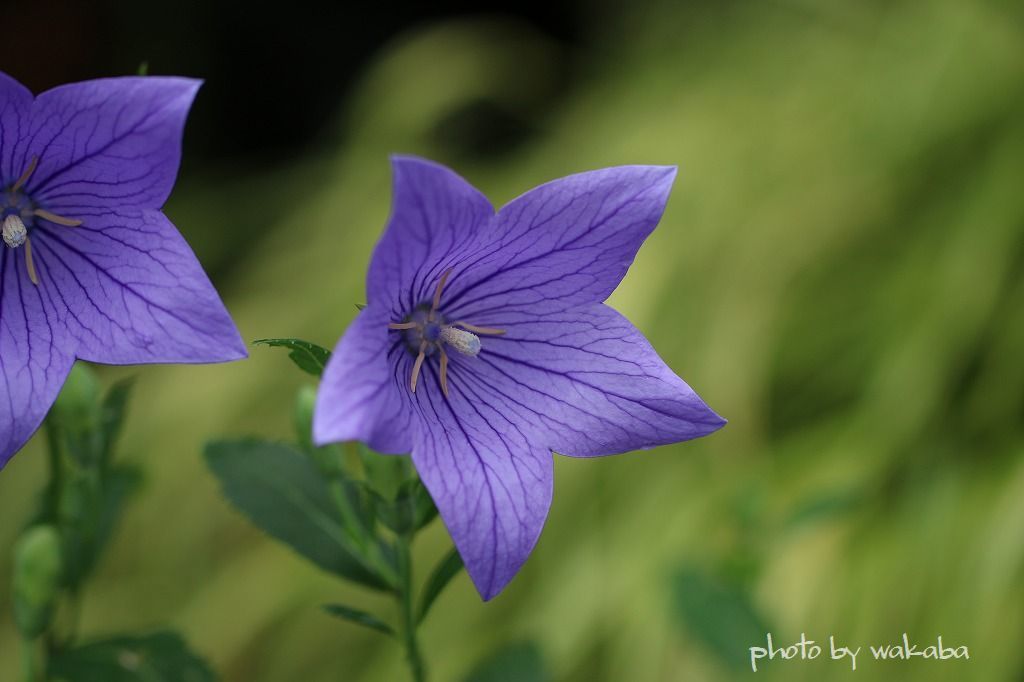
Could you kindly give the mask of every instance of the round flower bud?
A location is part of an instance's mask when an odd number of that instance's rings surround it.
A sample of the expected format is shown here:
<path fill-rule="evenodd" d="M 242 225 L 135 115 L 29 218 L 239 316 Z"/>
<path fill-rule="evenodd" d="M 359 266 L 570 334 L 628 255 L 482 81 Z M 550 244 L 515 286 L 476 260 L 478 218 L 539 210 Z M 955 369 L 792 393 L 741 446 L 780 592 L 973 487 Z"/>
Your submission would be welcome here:
<path fill-rule="evenodd" d="M 12 581 L 15 623 L 23 636 L 29 639 L 37 637 L 48 628 L 59 592 L 62 568 L 60 536 L 55 527 L 47 525 L 38 525 L 27 529 L 14 547 L 14 568 Z"/>
<path fill-rule="evenodd" d="M 87 418 L 97 405 L 100 399 L 100 385 L 92 369 L 80 362 L 75 362 L 64 385 L 54 404 L 54 409 L 62 418 L 79 420 L 83 417 Z"/>
<path fill-rule="evenodd" d="M 299 443 L 306 451 L 314 448 L 312 441 L 312 421 L 316 398 L 316 389 L 309 385 L 302 385 L 297 393 L 293 415 L 293 421 L 296 434 Z"/>

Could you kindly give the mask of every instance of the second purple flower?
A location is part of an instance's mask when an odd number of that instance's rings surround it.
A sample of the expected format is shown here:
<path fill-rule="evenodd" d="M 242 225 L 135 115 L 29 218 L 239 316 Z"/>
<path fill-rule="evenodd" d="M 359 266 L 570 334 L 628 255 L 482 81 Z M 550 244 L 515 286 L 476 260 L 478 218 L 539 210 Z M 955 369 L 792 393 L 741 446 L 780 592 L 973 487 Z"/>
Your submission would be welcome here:
<path fill-rule="evenodd" d="M 75 359 L 111 364 L 220 362 L 245 357 L 245 348 L 236 328 L 191 249 L 161 210 L 174 184 L 180 160 L 182 131 L 199 82 L 191 79 L 164 77 L 102 79 L 62 86 L 35 97 L 24 86 L 0 72 L 0 216 L 3 242 L 0 246 L 0 469 L 37 429 L 55 399 Z"/>

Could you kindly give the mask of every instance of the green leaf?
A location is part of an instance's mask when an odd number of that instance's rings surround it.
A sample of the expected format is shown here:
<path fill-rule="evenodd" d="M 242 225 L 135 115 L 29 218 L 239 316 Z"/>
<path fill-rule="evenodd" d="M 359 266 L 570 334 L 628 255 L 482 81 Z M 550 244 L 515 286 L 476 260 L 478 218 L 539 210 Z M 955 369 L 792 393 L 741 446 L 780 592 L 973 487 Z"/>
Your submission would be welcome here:
<path fill-rule="evenodd" d="M 833 520 L 851 513 L 864 504 L 866 496 L 860 489 L 840 489 L 811 496 L 802 501 L 785 521 L 784 526 L 786 530 L 793 530 L 806 524 L 812 524 L 816 522 Z"/>
<path fill-rule="evenodd" d="M 394 636 L 395 632 L 391 626 L 369 613 L 340 604 L 325 604 L 322 608 L 328 613 L 338 618 L 346 620 L 389 635 Z"/>
<path fill-rule="evenodd" d="M 424 587 L 421 597 L 420 606 L 417 618 L 417 623 L 422 623 L 436 599 L 450 582 L 463 568 L 463 560 L 454 547 L 445 558 L 436 566 Z"/>
<path fill-rule="evenodd" d="M 677 572 L 672 585 L 672 601 L 678 622 L 700 641 L 722 662 L 737 669 L 749 666 L 749 647 L 752 642 L 764 641 L 765 634 L 769 630 L 753 603 L 750 592 L 738 585 L 731 584 L 708 574 L 697 567 L 686 565 Z"/>
<path fill-rule="evenodd" d="M 181 636 L 173 632 L 160 632 L 142 636 L 118 636 L 60 651 L 50 659 L 46 678 L 68 682 L 215 682 L 217 677 L 208 665 L 190 650 Z"/>
<path fill-rule="evenodd" d="M 465 678 L 464 682 L 547 682 L 551 679 L 546 671 L 541 651 L 537 644 L 532 642 L 521 642 L 508 645 L 483 661 Z"/>
<path fill-rule="evenodd" d="M 353 581 L 377 589 L 388 589 L 388 584 L 378 573 L 369 568 L 367 559 L 355 548 L 338 518 L 338 513 L 327 481 L 322 478 L 312 462 L 290 446 L 256 440 L 214 442 L 207 445 L 205 455 L 208 465 L 221 482 L 224 494 L 230 502 L 260 528 L 326 570 Z"/>
<path fill-rule="evenodd" d="M 365 304 L 356 303 L 354 304 L 357 309 L 357 310 L 361 311 L 367 307 L 367 305 Z"/>
<path fill-rule="evenodd" d="M 290 349 L 289 357 L 301 369 L 314 376 L 320 377 L 331 355 L 330 351 L 313 343 L 297 339 L 285 338 L 277 339 L 262 339 L 254 341 L 254 345 L 265 345 L 273 347 L 282 347 Z"/>

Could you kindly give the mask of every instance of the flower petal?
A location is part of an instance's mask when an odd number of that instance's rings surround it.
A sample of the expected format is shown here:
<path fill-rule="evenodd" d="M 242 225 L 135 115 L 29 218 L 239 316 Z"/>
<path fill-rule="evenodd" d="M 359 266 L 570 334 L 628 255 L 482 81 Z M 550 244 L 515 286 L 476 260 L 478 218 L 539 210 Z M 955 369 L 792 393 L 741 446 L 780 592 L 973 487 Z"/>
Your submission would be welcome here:
<path fill-rule="evenodd" d="M 200 83 L 191 79 L 168 77 L 131 77 L 94 80 L 57 87 L 38 96 L 32 109 L 32 128 L 29 143 L 20 148 L 20 167 L 26 167 L 35 155 L 40 161 L 27 186 L 28 194 L 47 209 L 72 218 L 86 208 L 112 205 L 141 208 L 161 208 L 170 193 L 179 167 L 182 135 L 186 117 Z"/>
<path fill-rule="evenodd" d="M 32 93 L 25 87 L 5 73 L 0 72 L 0 186 L 6 187 L 17 179 L 25 169 L 13 163 L 19 142 L 27 131 L 33 99 Z"/>
<path fill-rule="evenodd" d="M 0 469 L 18 451 L 37 429 L 56 398 L 73 363 L 74 358 L 63 326 L 58 323 L 56 312 L 40 295 L 39 290 L 28 281 L 23 252 L 0 247 Z"/>
<path fill-rule="evenodd" d="M 367 301 L 386 307 L 394 319 L 398 319 L 419 304 L 431 299 L 437 282 L 445 271 L 457 264 L 465 250 L 475 248 L 477 235 L 494 215 L 494 209 L 482 194 L 454 172 L 443 166 L 420 158 L 397 156 L 392 158 L 393 174 L 393 197 L 392 212 L 386 229 L 374 252 L 367 278 Z"/>
<path fill-rule="evenodd" d="M 533 424 L 543 434 L 543 444 L 561 454 L 584 457 L 608 455 L 693 439 L 711 433 L 725 424 L 682 379 L 672 372 L 639 331 L 620 314 L 604 304 L 593 304 L 568 311 L 525 314 L 507 311 L 484 318 L 480 323 L 507 329 L 506 335 L 485 338 L 480 356 L 454 364 L 449 375 L 449 385 L 465 385 L 478 392 L 480 402 L 487 402 L 492 408 Z"/>
<path fill-rule="evenodd" d="M 388 336 L 388 309 L 371 303 L 360 312 L 339 342 L 325 370 L 318 395 L 313 423 L 313 440 L 319 444 L 351 440 L 365 441 L 377 452 L 406 455 L 412 448 L 411 432 L 413 415 L 407 398 L 408 374 L 402 374 L 388 358 L 389 352 L 407 354 L 404 348 L 394 348 L 395 339 Z"/>
<path fill-rule="evenodd" d="M 549 449 L 530 439 L 528 428 L 502 412 L 500 406 L 477 401 L 471 391 L 455 389 L 448 400 L 440 394 L 435 366 L 428 366 L 425 390 L 416 394 L 422 422 L 417 429 L 412 454 L 417 471 L 431 494 L 463 560 L 468 573 L 484 601 L 496 596 L 516 574 L 536 544 L 551 504 L 553 484 L 553 458 Z"/>
<path fill-rule="evenodd" d="M 452 316 L 467 320 L 497 306 L 531 306 L 547 302 L 560 302 L 564 307 L 604 301 L 621 281 L 641 245 L 655 227 L 664 210 L 676 172 L 675 167 L 653 166 L 622 166 L 573 175 L 537 187 L 504 206 L 481 239 L 489 246 L 462 262 L 459 269 L 469 273 L 461 282 L 453 282 L 445 299 L 445 310 Z"/>
<path fill-rule="evenodd" d="M 220 362 L 246 357 L 246 349 L 230 316 L 187 243 L 161 211 L 149 209 L 125 209 L 115 211 L 82 213 L 83 226 L 70 228 L 38 222 L 33 233 L 33 250 L 41 295 L 58 314 L 59 321 L 76 341 L 76 355 L 83 359 L 107 364 Z"/>

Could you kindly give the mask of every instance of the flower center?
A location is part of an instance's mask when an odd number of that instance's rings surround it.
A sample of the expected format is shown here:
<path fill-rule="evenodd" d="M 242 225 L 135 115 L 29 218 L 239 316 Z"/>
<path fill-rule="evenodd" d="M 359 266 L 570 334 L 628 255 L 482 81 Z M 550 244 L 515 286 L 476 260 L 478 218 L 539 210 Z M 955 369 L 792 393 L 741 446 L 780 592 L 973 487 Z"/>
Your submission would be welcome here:
<path fill-rule="evenodd" d="M 30 232 L 34 226 L 36 218 L 65 227 L 75 227 L 82 224 L 81 220 L 65 218 L 40 207 L 29 197 L 22 190 L 36 169 L 39 157 L 34 157 L 19 178 L 7 188 L 3 201 L 0 205 L 0 216 L 3 220 L 0 232 L 4 243 L 8 248 L 15 249 L 24 245 L 27 271 L 33 284 L 38 286 L 38 279 L 32 255 Z"/>
<path fill-rule="evenodd" d="M 448 269 L 442 276 L 437 285 L 431 306 L 425 303 L 418 306 L 401 322 L 388 323 L 389 330 L 402 332 L 409 350 L 416 358 L 411 375 L 410 390 L 415 393 L 421 368 L 426 358 L 435 354 L 440 356 L 440 383 L 443 394 L 448 397 L 447 369 L 449 360 L 445 348 L 449 347 L 462 355 L 474 357 L 480 353 L 482 345 L 479 335 L 502 335 L 505 330 L 477 326 L 460 321 L 449 322 L 439 309 L 443 288 L 452 271 Z"/>

